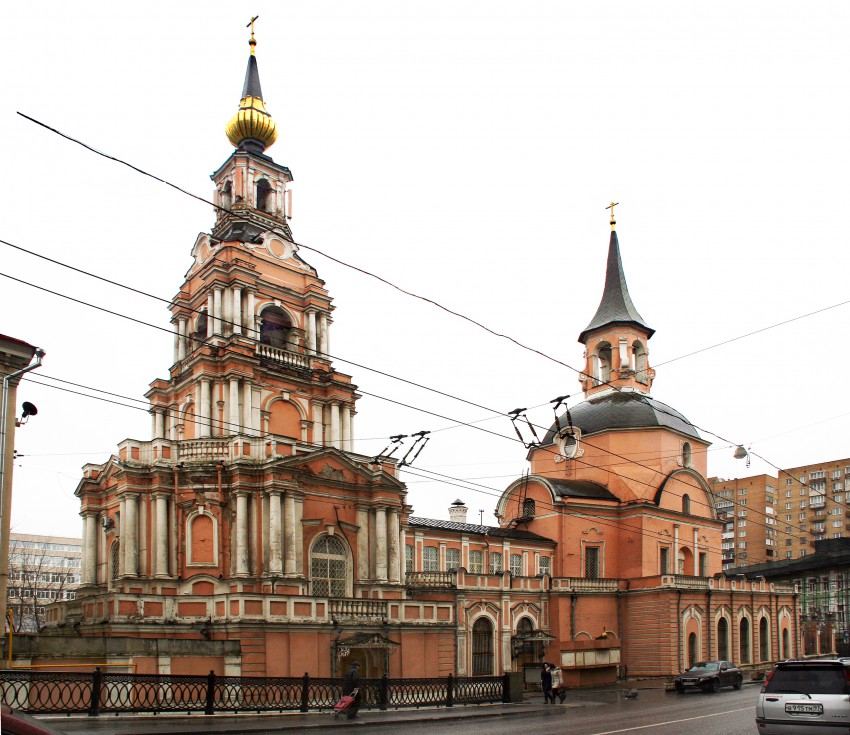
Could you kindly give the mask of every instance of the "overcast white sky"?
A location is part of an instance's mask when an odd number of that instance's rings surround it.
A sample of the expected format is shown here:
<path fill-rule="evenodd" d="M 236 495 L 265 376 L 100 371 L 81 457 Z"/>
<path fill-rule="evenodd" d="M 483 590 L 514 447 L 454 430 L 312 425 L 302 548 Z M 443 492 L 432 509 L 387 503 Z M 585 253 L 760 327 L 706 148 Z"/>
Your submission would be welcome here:
<path fill-rule="evenodd" d="M 618 230 L 630 293 L 643 318 L 658 331 L 648 346 L 657 375 L 652 395 L 684 413 L 691 421 L 784 467 L 849 456 L 850 407 L 843 384 L 850 356 L 847 305 L 672 363 L 675 357 L 849 299 L 846 213 L 850 157 L 850 5 L 846 2 L 358 2 L 205 2 L 6 4 L 0 29 L 0 62 L 6 71 L 0 113 L 5 146 L 0 239 L 169 299 L 181 285 L 195 237 L 214 223 L 211 208 L 82 149 L 15 115 L 16 109 L 205 197 L 213 192 L 209 176 L 231 153 L 223 129 L 238 104 L 248 53 L 246 22 L 257 13 L 258 57 L 264 96 L 281 134 L 269 153 L 295 177 L 294 236 L 301 241 L 447 305 L 579 369 L 584 364 L 577 336 L 594 314 L 601 294 L 609 233 L 605 205 L 618 200 Z M 551 424 L 550 398 L 568 393 L 581 400 L 576 374 L 303 249 L 335 298 L 332 353 L 502 412 L 529 405 L 534 422 Z M 415 466 L 479 483 L 467 490 L 406 475 L 415 514 L 447 519 L 447 505 L 458 496 L 489 521 L 498 493 L 525 468 L 525 452 L 504 418 L 338 361 L 363 391 L 441 414 L 442 419 L 365 395 L 357 406 L 358 451 L 377 454 L 390 434 L 435 431 Z M 78 503 L 73 494 L 83 463 L 104 461 L 124 437 L 149 438 L 148 414 L 24 381 L 18 398 L 36 403 L 40 414 L 17 432 L 13 531 L 80 535 Z M 48 355 L 33 380 L 61 379 L 141 400 L 151 379 L 166 377 L 172 356 L 171 336 L 0 277 L 0 331 L 44 348 Z M 168 328 L 166 307 L 0 245 L 0 272 Z M 703 432 L 713 443 L 709 473 L 729 477 L 774 471 L 756 458 L 749 469 L 732 459 L 729 444 Z M 473 422 L 508 439 L 463 427 L 450 428 L 455 420 Z"/>

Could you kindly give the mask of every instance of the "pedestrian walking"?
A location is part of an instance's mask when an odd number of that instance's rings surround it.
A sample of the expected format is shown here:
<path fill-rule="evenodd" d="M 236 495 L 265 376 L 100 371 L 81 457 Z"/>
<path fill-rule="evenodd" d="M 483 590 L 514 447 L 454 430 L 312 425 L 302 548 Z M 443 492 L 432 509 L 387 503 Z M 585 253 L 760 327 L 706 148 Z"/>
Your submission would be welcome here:
<path fill-rule="evenodd" d="M 566 696 L 566 692 L 564 685 L 562 672 L 560 667 L 553 665 L 551 670 L 552 688 L 552 702 L 554 703 L 556 697 L 559 698 L 560 703 L 564 703 Z"/>
<path fill-rule="evenodd" d="M 359 671 L 359 662 L 354 661 L 349 667 L 344 676 L 342 686 L 342 692 L 343 696 L 354 695 L 354 701 L 346 711 L 347 719 L 353 719 L 357 717 L 357 713 L 359 709 L 361 701 L 360 686 L 361 688 L 361 679 Z"/>
<path fill-rule="evenodd" d="M 554 703 L 554 697 L 552 691 L 552 673 L 551 664 L 547 663 L 544 663 L 541 675 L 541 684 L 544 697 L 544 703 Z"/>

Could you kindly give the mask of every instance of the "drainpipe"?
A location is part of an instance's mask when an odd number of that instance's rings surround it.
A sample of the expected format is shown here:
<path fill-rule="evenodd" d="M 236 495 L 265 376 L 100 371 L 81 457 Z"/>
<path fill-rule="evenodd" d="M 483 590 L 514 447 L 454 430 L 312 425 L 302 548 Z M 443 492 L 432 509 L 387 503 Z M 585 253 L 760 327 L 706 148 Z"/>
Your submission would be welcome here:
<path fill-rule="evenodd" d="M 573 592 L 570 598 L 571 603 L 570 612 L 570 641 L 575 640 L 575 609 L 577 601 L 577 594 Z"/>
<path fill-rule="evenodd" d="M 707 617 L 708 639 L 708 658 L 713 658 L 712 653 L 712 633 L 713 623 L 711 611 L 711 602 L 712 590 L 710 586 L 707 592 Z"/>
<path fill-rule="evenodd" d="M 4 376 L 2 383 L 2 399 L 0 399 L 0 605 L 5 611 L 7 599 L 8 571 L 9 561 L 9 541 L 10 531 L 12 491 L 10 470 L 7 488 L 7 480 L 6 465 L 8 436 L 7 427 L 9 420 L 9 395 L 13 380 L 16 387 L 20 376 L 41 366 L 45 351 L 40 348 L 35 348 L 34 355 L 36 361 L 23 368 Z M 8 447 L 10 456 L 13 451 L 13 447 Z"/>
<path fill-rule="evenodd" d="M 677 606 L 676 610 L 677 614 L 677 646 L 678 648 L 677 659 L 679 666 L 679 671 L 683 671 L 687 667 L 682 663 L 683 652 L 682 637 L 681 614 L 681 608 L 682 590 L 679 588 L 677 595 Z"/>

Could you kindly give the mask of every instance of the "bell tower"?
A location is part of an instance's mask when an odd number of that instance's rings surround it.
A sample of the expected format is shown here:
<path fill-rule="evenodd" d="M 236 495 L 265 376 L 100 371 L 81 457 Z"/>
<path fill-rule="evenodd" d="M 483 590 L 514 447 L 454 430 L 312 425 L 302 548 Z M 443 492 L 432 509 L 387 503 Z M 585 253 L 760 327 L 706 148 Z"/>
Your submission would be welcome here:
<path fill-rule="evenodd" d="M 611 211 L 611 231 L 605 281 L 602 298 L 595 315 L 588 325 L 579 335 L 578 340 L 585 345 L 585 369 L 579 378 L 586 397 L 614 390 L 630 390 L 649 395 L 655 372 L 649 367 L 647 343 L 655 331 L 647 325 L 633 304 L 627 286 L 621 259 L 613 203 L 609 207 Z"/>
<path fill-rule="evenodd" d="M 301 258 L 289 226 L 288 185 L 292 180 L 290 169 L 275 162 L 265 151 L 278 139 L 278 129 L 263 100 L 252 28 L 248 64 L 238 110 L 226 125 L 226 134 L 235 150 L 211 177 L 215 185 L 216 220 L 212 232 L 199 235 L 192 250 L 193 262 L 171 307 L 175 336 L 170 380 L 154 380 L 147 395 L 151 404 L 154 439 L 182 440 L 232 437 L 255 443 L 258 437 L 268 437 L 276 453 L 287 454 L 322 445 L 352 451 L 356 393 L 349 377 L 333 370 L 330 353 L 331 299 L 316 271 Z"/>

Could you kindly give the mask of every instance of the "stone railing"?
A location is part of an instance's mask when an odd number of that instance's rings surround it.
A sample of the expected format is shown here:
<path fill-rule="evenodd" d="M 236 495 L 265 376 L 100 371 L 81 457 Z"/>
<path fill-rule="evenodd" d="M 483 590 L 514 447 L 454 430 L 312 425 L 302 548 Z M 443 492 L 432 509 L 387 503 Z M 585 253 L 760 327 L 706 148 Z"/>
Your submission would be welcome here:
<path fill-rule="evenodd" d="M 405 583 L 407 587 L 432 588 L 455 588 L 455 575 L 451 572 L 429 572 L 409 572 L 406 574 Z"/>
<path fill-rule="evenodd" d="M 328 616 L 335 621 L 349 620 L 362 622 L 367 620 L 386 621 L 388 616 L 387 602 L 383 600 L 359 599 L 344 599 L 330 598 L 328 602 Z"/>
<path fill-rule="evenodd" d="M 695 576 L 677 574 L 675 575 L 666 575 L 662 577 L 662 585 L 667 586 L 673 586 L 678 588 L 695 589 L 703 589 L 707 590 L 710 586 L 708 578 Z"/>
<path fill-rule="evenodd" d="M 231 459 L 231 443 L 230 438 L 222 438 L 220 439 L 209 439 L 187 440 L 178 442 L 179 460 L 191 462 L 204 461 L 227 460 Z"/>
<path fill-rule="evenodd" d="M 282 367 L 304 370 L 310 369 L 309 357 L 305 355 L 259 343 L 257 343 L 255 353 L 258 357 L 275 363 Z"/>
<path fill-rule="evenodd" d="M 576 578 L 559 578 L 557 586 L 563 589 L 568 589 L 579 592 L 616 592 L 619 588 L 619 579 L 598 579 Z"/>

